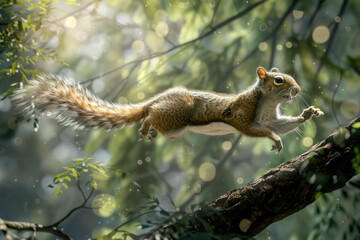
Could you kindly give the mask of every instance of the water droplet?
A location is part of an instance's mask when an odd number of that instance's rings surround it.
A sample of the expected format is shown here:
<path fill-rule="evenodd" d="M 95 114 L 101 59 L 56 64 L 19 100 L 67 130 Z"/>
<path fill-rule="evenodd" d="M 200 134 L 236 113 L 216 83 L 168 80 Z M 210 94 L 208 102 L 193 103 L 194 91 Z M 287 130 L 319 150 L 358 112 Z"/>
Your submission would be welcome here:
<path fill-rule="evenodd" d="M 262 23 L 262 25 L 261 23 L 259 27 L 260 31 L 266 31 L 268 27 L 267 26 L 265 23 Z"/>

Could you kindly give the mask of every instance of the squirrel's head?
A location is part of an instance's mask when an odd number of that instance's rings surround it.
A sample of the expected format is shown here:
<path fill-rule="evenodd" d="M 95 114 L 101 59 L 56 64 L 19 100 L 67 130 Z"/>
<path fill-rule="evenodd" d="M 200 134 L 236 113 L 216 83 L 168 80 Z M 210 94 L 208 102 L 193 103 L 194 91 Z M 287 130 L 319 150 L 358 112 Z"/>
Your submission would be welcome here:
<path fill-rule="evenodd" d="M 290 101 L 299 93 L 301 89 L 295 80 L 290 76 L 286 74 L 280 72 L 278 68 L 273 68 L 268 72 L 262 67 L 258 67 L 256 71 L 259 78 L 259 84 L 261 88 L 261 91 L 270 97 L 275 101 L 280 103 L 281 102 Z"/>

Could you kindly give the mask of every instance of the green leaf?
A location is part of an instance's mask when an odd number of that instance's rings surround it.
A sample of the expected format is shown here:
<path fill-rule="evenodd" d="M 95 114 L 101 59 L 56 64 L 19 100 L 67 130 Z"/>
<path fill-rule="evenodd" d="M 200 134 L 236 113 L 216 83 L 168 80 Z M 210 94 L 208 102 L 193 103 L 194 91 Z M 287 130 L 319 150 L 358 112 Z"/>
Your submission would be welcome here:
<path fill-rule="evenodd" d="M 79 178 L 79 172 L 74 169 L 73 168 L 70 172 L 71 177 L 72 175 L 77 181 Z"/>
<path fill-rule="evenodd" d="M 106 172 L 103 170 L 92 164 L 88 163 L 88 166 L 94 169 L 98 172 L 104 175 L 106 175 Z"/>
<path fill-rule="evenodd" d="M 166 211 L 162 209 L 160 210 L 160 214 L 161 214 L 165 216 L 170 216 L 170 214 Z"/>
<path fill-rule="evenodd" d="M 71 178 L 69 176 L 65 176 L 63 179 L 69 182 L 71 182 Z"/>
<path fill-rule="evenodd" d="M 55 195 L 59 196 L 63 194 L 62 187 L 62 185 L 61 185 L 57 187 L 54 193 L 55 193 Z"/>
<path fill-rule="evenodd" d="M 135 181 L 132 182 L 136 187 L 141 188 L 142 188 L 140 184 Z"/>
<path fill-rule="evenodd" d="M 96 181 L 94 180 L 91 181 L 91 186 L 96 190 L 98 187 L 98 185 Z"/>

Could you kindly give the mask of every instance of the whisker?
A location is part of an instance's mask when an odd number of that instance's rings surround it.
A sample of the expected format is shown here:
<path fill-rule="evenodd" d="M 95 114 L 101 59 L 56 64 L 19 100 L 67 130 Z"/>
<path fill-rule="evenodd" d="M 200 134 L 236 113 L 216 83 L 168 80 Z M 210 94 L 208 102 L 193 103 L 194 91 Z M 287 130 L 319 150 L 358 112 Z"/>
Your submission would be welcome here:
<path fill-rule="evenodd" d="M 284 89 L 280 91 L 273 97 L 275 98 L 280 94 L 285 91 L 287 90 L 285 89 Z"/>
<path fill-rule="evenodd" d="M 302 139 L 304 137 L 303 132 L 303 130 L 298 127 L 298 128 L 295 129 L 295 131 Z"/>

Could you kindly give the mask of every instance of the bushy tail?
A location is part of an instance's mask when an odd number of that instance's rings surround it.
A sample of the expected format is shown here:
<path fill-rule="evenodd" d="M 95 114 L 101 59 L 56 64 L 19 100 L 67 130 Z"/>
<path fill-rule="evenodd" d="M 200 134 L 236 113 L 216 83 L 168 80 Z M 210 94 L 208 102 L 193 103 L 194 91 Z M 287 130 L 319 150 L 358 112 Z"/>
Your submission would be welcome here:
<path fill-rule="evenodd" d="M 121 127 L 127 124 L 131 124 L 137 122 L 146 116 L 144 104 L 132 105 L 120 105 L 104 101 L 95 96 L 78 84 L 69 79 L 64 78 L 56 75 L 42 75 L 30 81 L 28 85 L 15 91 L 11 98 L 12 101 L 19 110 L 31 118 L 38 117 L 41 113 L 45 113 L 55 114 L 57 120 L 63 125 L 81 129 L 103 128 L 108 130 Z"/>

